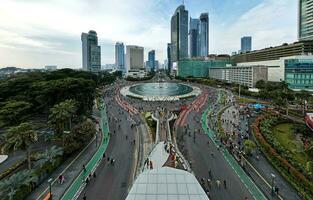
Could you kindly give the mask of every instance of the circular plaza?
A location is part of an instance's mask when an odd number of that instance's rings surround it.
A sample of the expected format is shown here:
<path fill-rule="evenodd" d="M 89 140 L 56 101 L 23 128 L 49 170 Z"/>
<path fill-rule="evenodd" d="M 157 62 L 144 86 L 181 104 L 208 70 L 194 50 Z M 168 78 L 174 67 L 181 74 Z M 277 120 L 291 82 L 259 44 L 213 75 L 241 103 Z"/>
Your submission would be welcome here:
<path fill-rule="evenodd" d="M 141 99 L 145 101 L 174 101 L 187 98 L 192 97 L 198 96 L 201 92 L 200 88 L 185 84 L 178 83 L 174 83 L 162 82 L 160 83 L 142 83 L 123 87 L 120 91 L 122 95 L 135 98 Z"/>

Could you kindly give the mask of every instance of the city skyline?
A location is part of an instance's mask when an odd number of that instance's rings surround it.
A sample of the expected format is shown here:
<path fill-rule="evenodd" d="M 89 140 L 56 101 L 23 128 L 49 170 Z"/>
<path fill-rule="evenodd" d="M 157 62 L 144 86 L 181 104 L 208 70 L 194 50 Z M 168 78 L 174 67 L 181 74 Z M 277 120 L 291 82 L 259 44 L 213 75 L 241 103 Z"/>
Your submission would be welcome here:
<path fill-rule="evenodd" d="M 145 61 L 149 50 L 156 49 L 156 60 L 166 60 L 166 45 L 170 40 L 170 19 L 175 9 L 180 5 L 182 1 L 145 1 L 144 5 L 139 1 L 130 1 L 119 0 L 109 4 L 105 1 L 93 1 L 93 4 L 87 4 L 82 1 L 69 1 L 65 2 L 57 1 L 26 2 L 4 0 L 0 9 L 0 67 L 12 66 L 23 67 L 41 67 L 47 65 L 57 65 L 61 67 L 81 68 L 81 50 L 80 33 L 86 30 L 97 30 L 101 51 L 102 65 L 109 63 L 114 63 L 114 46 L 117 41 L 121 41 L 128 45 L 137 45 L 145 47 Z M 229 53 L 240 48 L 239 38 L 243 35 L 251 35 L 254 39 L 253 43 L 254 49 L 258 49 L 281 44 L 287 42 L 293 42 L 297 40 L 297 2 L 292 0 L 254 0 L 247 2 L 226 0 L 222 2 L 201 0 L 196 2 L 186 1 L 185 4 L 190 16 L 198 16 L 203 12 L 210 12 L 210 46 L 209 52 L 214 54 Z M 141 14 L 135 15 L 129 11 L 135 8 Z M 90 12 L 94 12 L 87 17 L 81 14 L 86 11 Z M 107 12 L 101 12 L 103 8 Z M 277 9 L 281 12 L 273 12 Z"/>

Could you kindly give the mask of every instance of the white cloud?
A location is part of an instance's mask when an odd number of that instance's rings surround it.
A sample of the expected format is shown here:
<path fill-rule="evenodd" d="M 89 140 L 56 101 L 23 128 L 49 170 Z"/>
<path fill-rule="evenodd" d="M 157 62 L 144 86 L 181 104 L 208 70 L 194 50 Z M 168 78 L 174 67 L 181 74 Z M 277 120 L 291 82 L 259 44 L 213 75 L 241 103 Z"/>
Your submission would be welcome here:
<path fill-rule="evenodd" d="M 289 43 L 297 40 L 297 3 L 293 0 L 265 0 L 264 2 L 238 17 L 234 24 L 222 26 L 217 24 L 213 24 L 212 30 L 210 38 L 212 43 L 211 48 L 211 52 L 224 53 L 230 53 L 233 51 L 238 51 L 240 48 L 240 37 L 247 35 L 252 36 L 252 43 L 253 49 L 259 49 L 271 46 L 279 45 L 286 42 Z"/>
<path fill-rule="evenodd" d="M 145 47 L 145 53 L 152 49 L 156 50 L 157 57 L 162 63 L 166 56 L 166 46 L 170 39 L 170 18 L 176 6 L 176 1 L 168 0 L 1 0 L 0 5 L 0 66 L 6 66 L 11 65 L 31 67 L 41 67 L 47 64 L 56 64 L 62 67 L 81 67 L 81 45 L 80 36 L 81 32 L 87 32 L 92 29 L 97 31 L 102 50 L 102 63 L 114 63 L 114 41 L 122 41 L 127 44 L 135 44 Z M 228 53 L 239 49 L 240 37 L 244 35 L 252 35 L 254 49 L 296 40 L 296 2 L 292 0 L 266 0 L 261 4 L 239 17 L 234 24 L 217 24 L 211 20 L 210 31 L 210 53 Z M 205 9 L 200 7 L 199 12 Z M 224 17 L 222 15 L 213 17 Z"/>

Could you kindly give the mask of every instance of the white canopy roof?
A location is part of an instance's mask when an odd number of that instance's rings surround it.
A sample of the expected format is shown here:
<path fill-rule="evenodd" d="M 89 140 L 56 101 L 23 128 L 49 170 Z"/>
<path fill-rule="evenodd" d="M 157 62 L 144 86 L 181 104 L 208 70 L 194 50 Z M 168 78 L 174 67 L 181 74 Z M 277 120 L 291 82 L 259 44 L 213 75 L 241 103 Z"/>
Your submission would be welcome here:
<path fill-rule="evenodd" d="M 209 199 L 195 177 L 190 173 L 186 171 L 172 168 L 168 167 L 163 167 L 155 169 L 146 171 L 139 175 L 131 189 L 126 199 L 127 200 L 207 200 Z"/>

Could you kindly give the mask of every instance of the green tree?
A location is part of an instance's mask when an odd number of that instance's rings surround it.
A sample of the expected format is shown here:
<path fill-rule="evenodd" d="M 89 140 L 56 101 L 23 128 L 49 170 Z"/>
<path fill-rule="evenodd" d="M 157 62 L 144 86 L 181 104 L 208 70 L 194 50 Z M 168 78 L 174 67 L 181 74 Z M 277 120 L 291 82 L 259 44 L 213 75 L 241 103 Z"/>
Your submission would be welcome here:
<path fill-rule="evenodd" d="M 13 200 L 19 189 L 23 186 L 28 186 L 31 184 L 29 183 L 35 182 L 37 181 L 37 177 L 34 174 L 33 170 L 22 170 L 24 171 L 20 171 L 14 174 L 8 178 L 0 181 L 0 193 L 1 199 L 6 199 Z"/>
<path fill-rule="evenodd" d="M 25 122 L 26 123 L 21 123 L 20 125 L 9 128 L 7 132 L 2 135 L 2 138 L 4 142 L 4 149 L 8 150 L 12 150 L 14 151 L 18 149 L 20 149 L 24 151 L 26 151 L 27 157 L 28 169 L 31 169 L 31 146 L 36 140 L 37 142 L 37 133 L 34 129 L 34 127 L 31 123 Z"/>
<path fill-rule="evenodd" d="M 24 101 L 9 100 L 11 101 L 4 102 L 1 107 L 0 110 L 0 117 L 5 123 L 10 124 L 17 124 L 21 122 L 26 116 L 30 114 L 30 109 L 32 106 L 32 104 Z"/>
<path fill-rule="evenodd" d="M 77 106 L 77 101 L 69 99 L 71 100 L 66 100 L 60 103 L 55 105 L 50 109 L 49 122 L 51 126 L 52 126 L 57 134 L 62 134 L 62 141 L 64 147 L 64 133 L 65 129 L 70 131 L 72 127 L 72 119 L 77 109 L 76 104 Z"/>
<path fill-rule="evenodd" d="M 250 155 L 255 148 L 256 148 L 256 145 L 253 141 L 249 140 L 245 140 L 244 143 L 244 151 L 246 155 Z"/>
<path fill-rule="evenodd" d="M 284 93 L 280 92 L 276 92 L 275 96 L 273 98 L 272 105 L 277 108 L 282 108 L 286 109 L 286 114 L 288 117 L 289 109 L 289 104 L 287 99 Z"/>
<path fill-rule="evenodd" d="M 260 80 L 256 82 L 256 88 L 261 89 L 267 88 L 266 87 L 266 82 L 264 80 Z"/>
<path fill-rule="evenodd" d="M 313 173 L 313 162 L 312 161 L 308 161 L 306 164 L 306 170 L 309 176 L 312 177 Z"/>
<path fill-rule="evenodd" d="M 71 132 L 71 134 L 68 134 L 65 139 L 65 144 L 64 148 L 66 153 L 69 154 L 80 149 L 85 145 L 89 143 L 92 137 L 96 134 L 96 130 L 95 125 L 89 118 L 81 123 L 73 127 L 73 129 Z"/>
<path fill-rule="evenodd" d="M 45 152 L 40 155 L 41 158 L 40 159 L 38 162 L 38 163 L 41 167 L 45 164 L 48 163 L 52 165 L 54 165 L 56 160 L 54 159 L 58 156 L 59 156 L 63 155 L 63 151 L 62 148 L 58 147 L 54 145 L 50 149 L 46 149 Z"/>

